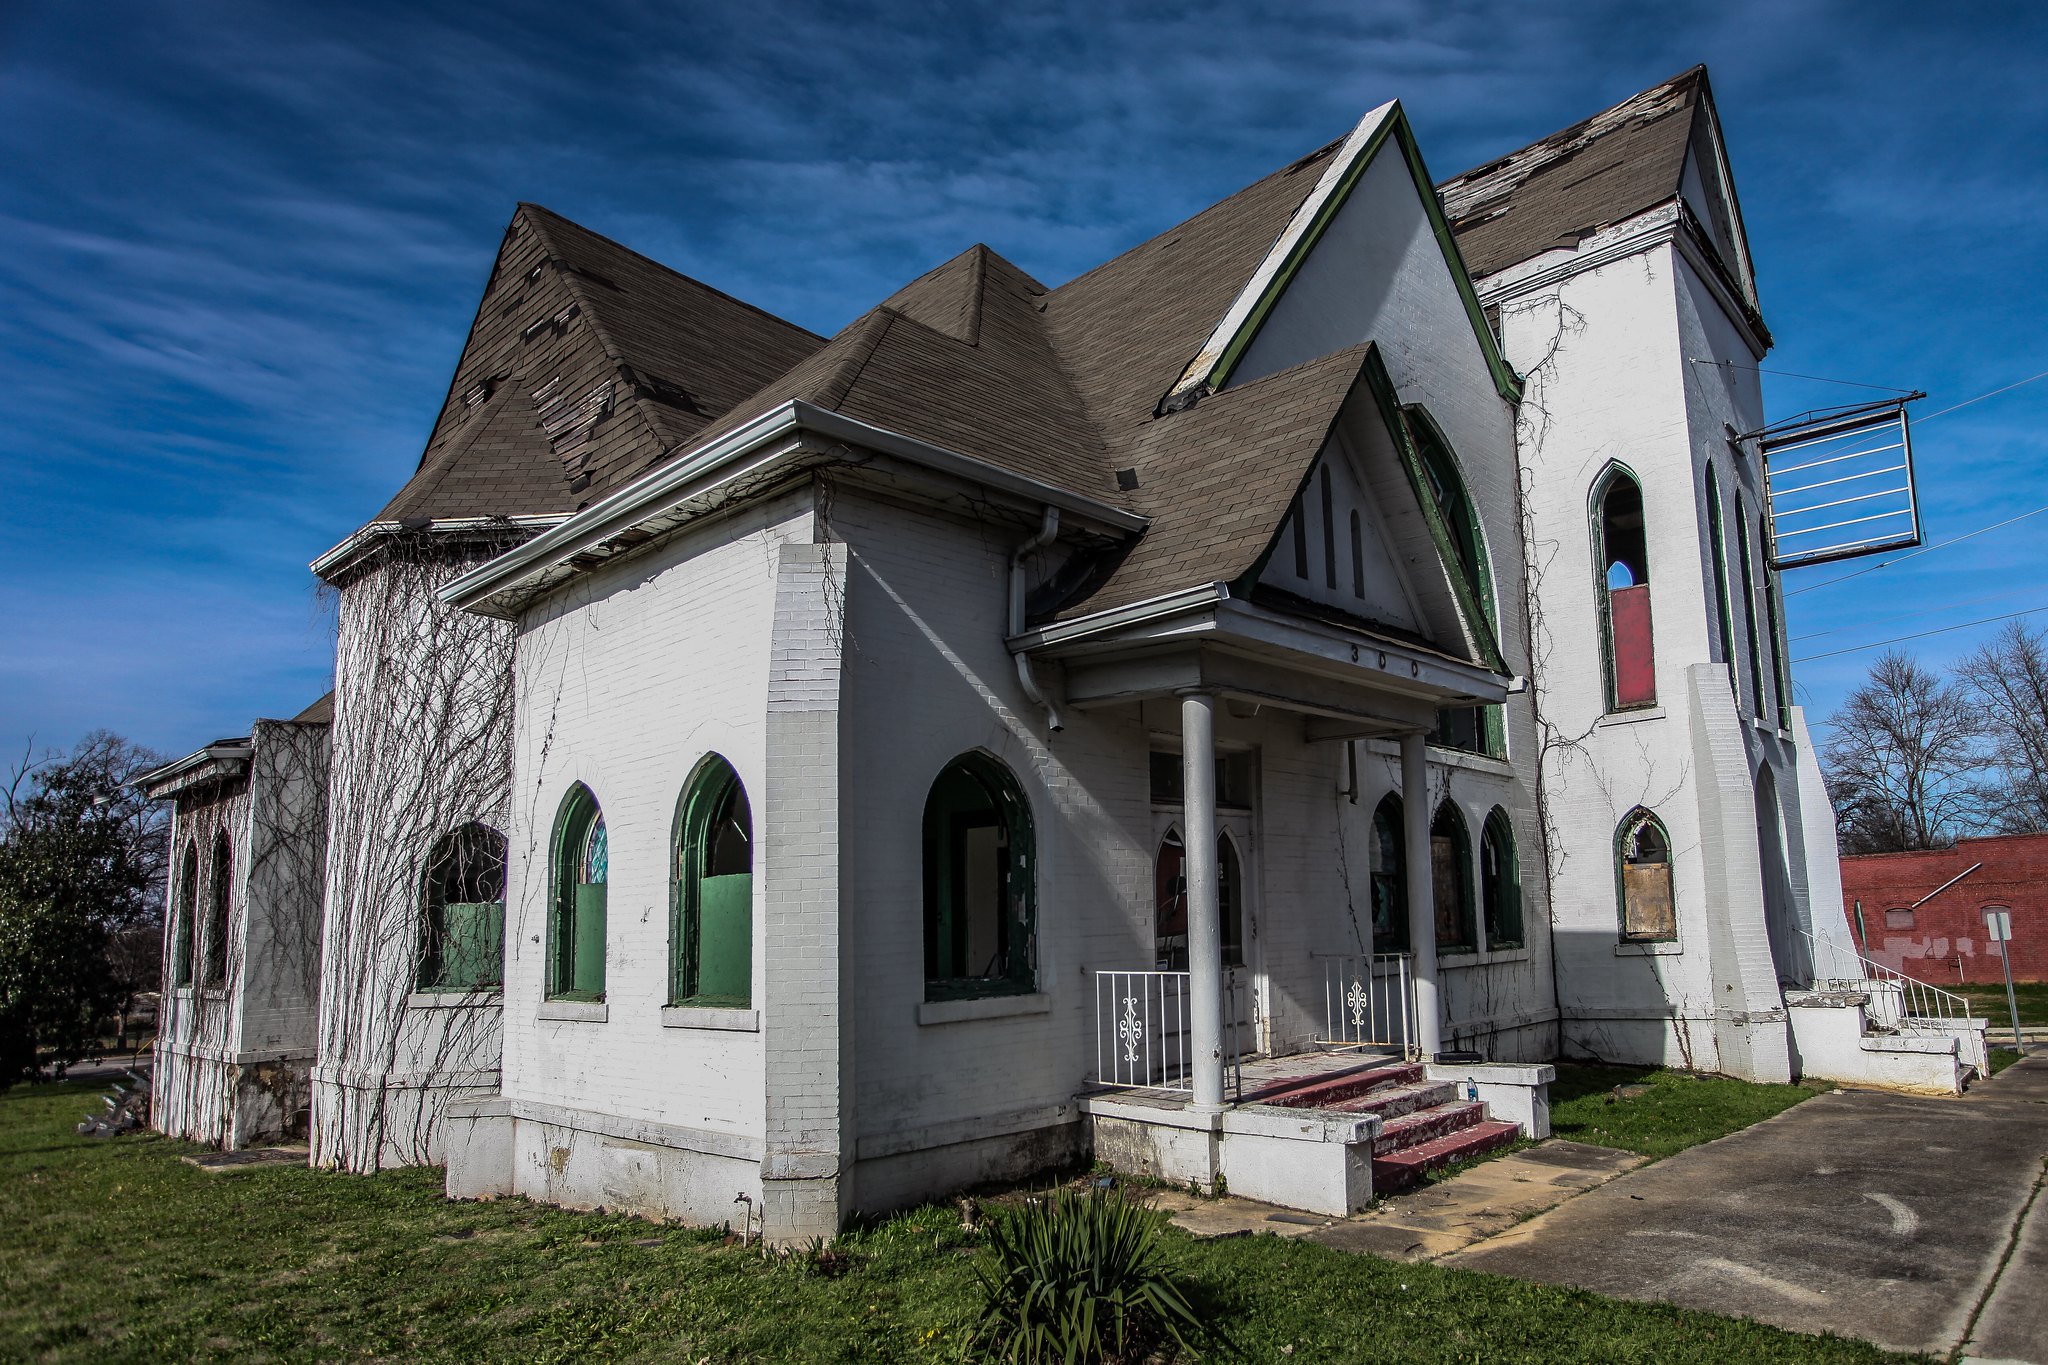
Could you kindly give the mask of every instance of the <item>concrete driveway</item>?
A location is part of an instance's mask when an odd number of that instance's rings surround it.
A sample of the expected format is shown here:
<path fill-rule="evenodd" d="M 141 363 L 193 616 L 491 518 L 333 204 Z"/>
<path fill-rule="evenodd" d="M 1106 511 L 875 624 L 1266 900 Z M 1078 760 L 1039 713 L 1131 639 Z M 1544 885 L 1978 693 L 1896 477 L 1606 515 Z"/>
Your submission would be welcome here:
<path fill-rule="evenodd" d="M 1443 1258 L 1444 1264 L 1748 1317 L 1791 1329 L 1854 1336 L 1894 1349 L 1944 1355 L 1961 1346 L 1966 1358 L 2048 1363 L 2048 1196 L 2039 1193 L 2048 1152 L 2048 1058 L 2031 1057 L 1953 1100 L 1857 1091 L 1820 1096 L 1763 1123 L 1609 1182 L 1516 1229 Z"/>

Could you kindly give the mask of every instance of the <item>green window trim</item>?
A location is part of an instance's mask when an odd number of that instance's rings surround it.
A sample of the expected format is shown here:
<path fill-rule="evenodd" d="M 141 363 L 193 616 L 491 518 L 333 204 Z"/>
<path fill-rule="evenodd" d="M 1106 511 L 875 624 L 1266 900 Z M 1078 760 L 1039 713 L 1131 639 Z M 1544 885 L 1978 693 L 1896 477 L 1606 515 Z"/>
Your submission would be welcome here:
<path fill-rule="evenodd" d="M 1782 729 L 1790 729 L 1791 687 L 1789 644 L 1785 631 L 1781 592 L 1781 582 L 1771 565 L 1769 550 L 1771 541 L 1767 519 L 1759 515 L 1760 559 L 1763 581 L 1763 594 L 1769 635 L 1774 653 L 1774 683 L 1776 688 L 1778 725 Z"/>
<path fill-rule="evenodd" d="M 497 993 L 503 986 L 504 894 L 507 847 L 502 833 L 474 821 L 440 838 L 431 850 L 422 875 L 421 944 L 417 988 L 420 992 L 458 994 Z"/>
<path fill-rule="evenodd" d="M 1482 526 L 1449 442 L 1425 406 L 1411 403 L 1402 409 L 1419 476 L 1418 492 L 1426 493 L 1425 514 L 1441 552 L 1447 550 L 1446 562 L 1459 570 L 1454 579 L 1462 578 L 1461 608 L 1484 623 L 1483 649 L 1502 669 L 1497 601 Z M 1498 703 L 1441 710 L 1428 741 L 1438 746 L 1498 759 L 1507 757 L 1503 709 Z"/>
<path fill-rule="evenodd" d="M 1727 574 L 1726 538 L 1718 475 L 1710 462 L 1707 466 L 1706 500 L 1708 512 L 1713 591 L 1722 656 L 1732 690 L 1739 691 L 1733 624 L 1730 609 Z"/>
<path fill-rule="evenodd" d="M 1478 945 L 1472 866 L 1472 846 L 1467 825 L 1461 811 L 1447 799 L 1440 804 L 1432 819 L 1430 831 L 1432 858 L 1432 890 L 1438 954 L 1476 952 Z M 1450 894 L 1454 897 L 1449 906 L 1452 923 L 1446 927 L 1445 902 L 1446 888 L 1442 879 L 1436 875 L 1439 839 L 1449 843 Z"/>
<path fill-rule="evenodd" d="M 1374 953 L 1404 953 L 1410 951 L 1406 885 L 1406 856 L 1402 801 L 1398 794 L 1388 793 L 1379 803 L 1373 815 L 1370 860 L 1370 879 Z"/>
<path fill-rule="evenodd" d="M 977 751 L 958 756 L 942 769 L 929 792 L 923 813 L 925 998 L 929 1001 L 1029 993 L 1035 990 L 1036 914 L 1034 830 L 1028 803 L 1010 771 L 991 756 Z M 978 878 L 985 878 L 978 896 L 973 889 Z"/>
<path fill-rule="evenodd" d="M 1648 540 L 1645 503 L 1641 480 L 1629 467 L 1617 460 L 1610 462 L 1593 484 L 1589 516 L 1604 684 L 1603 705 L 1608 714 L 1654 708 L 1658 703 L 1655 697 L 1642 701 L 1620 702 L 1623 681 L 1618 653 L 1612 593 L 1617 592 L 1610 579 L 1617 562 L 1627 567 L 1636 587 L 1652 582 L 1648 567 Z M 1632 490 L 1638 519 L 1645 523 L 1637 528 L 1612 527 L 1609 500 L 1623 484 Z M 1653 675 L 1655 654 L 1654 631 L 1648 644 Z M 1621 529 L 1634 529 L 1627 539 L 1616 533 Z M 1629 542 L 1640 539 L 1640 547 Z"/>
<path fill-rule="evenodd" d="M 607 932 L 608 837 L 601 809 L 591 791 L 579 782 L 565 795 L 557 821 L 551 856 L 552 905 L 549 920 L 546 999 L 568 1001 L 600 1001 L 604 999 Z"/>
<path fill-rule="evenodd" d="M 1638 806 L 1623 817 L 1616 830 L 1613 853 L 1618 935 L 1622 943 L 1658 943 L 1678 941 L 1673 856 L 1669 833 L 1655 813 Z M 1648 888 L 1662 895 L 1663 905 L 1631 905 L 1632 890 L 1640 894 L 1644 886 L 1631 887 L 1629 872 L 1629 868 L 1661 869 L 1661 884 Z M 1654 842 L 1647 850 L 1641 845 L 1641 836 L 1648 833 Z"/>
<path fill-rule="evenodd" d="M 1511 817 L 1497 805 L 1487 816 L 1482 833 L 1480 862 L 1482 899 L 1485 909 L 1485 932 L 1489 951 L 1526 947 L 1519 861 Z"/>
<path fill-rule="evenodd" d="M 743 785 L 730 762 L 713 753 L 699 763 L 678 803 L 673 844 L 670 1003 L 699 1008 L 751 1008 L 752 1000 L 754 858 L 751 810 Z"/>
<path fill-rule="evenodd" d="M 1766 711 L 1760 644 L 1756 620 L 1756 599 L 1747 513 L 1742 494 L 1737 492 L 1737 524 L 1743 631 L 1748 650 L 1748 667 L 1754 716 L 1764 718 Z"/>
<path fill-rule="evenodd" d="M 199 883 L 199 861 L 195 842 L 188 839 L 183 856 L 172 929 L 171 952 L 171 976 L 174 987 L 189 988 L 194 984 L 195 972 L 194 955 Z"/>

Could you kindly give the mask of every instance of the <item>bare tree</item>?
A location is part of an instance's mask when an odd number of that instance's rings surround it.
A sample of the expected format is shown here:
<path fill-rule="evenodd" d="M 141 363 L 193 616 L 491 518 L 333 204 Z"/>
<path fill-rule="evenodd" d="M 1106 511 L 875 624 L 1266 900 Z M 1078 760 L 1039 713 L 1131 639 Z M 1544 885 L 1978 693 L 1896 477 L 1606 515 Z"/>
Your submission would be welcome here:
<path fill-rule="evenodd" d="M 1993 778 L 1986 791 L 1989 821 L 2002 832 L 2021 833 L 2048 830 L 2048 634 L 2013 620 L 1993 640 L 1960 661 L 1955 668 L 1956 681 L 1972 701 L 1983 729 Z"/>
<path fill-rule="evenodd" d="M 1853 692 L 1830 720 L 1830 738 L 1821 750 L 1843 850 L 1850 853 L 1888 852 L 1942 847 L 1979 824 L 1984 800 L 1978 782 L 1984 767 L 1981 724 L 1973 700 L 1960 685 L 1944 681 L 1905 652 L 1889 651 L 1875 661 L 1868 681 Z"/>

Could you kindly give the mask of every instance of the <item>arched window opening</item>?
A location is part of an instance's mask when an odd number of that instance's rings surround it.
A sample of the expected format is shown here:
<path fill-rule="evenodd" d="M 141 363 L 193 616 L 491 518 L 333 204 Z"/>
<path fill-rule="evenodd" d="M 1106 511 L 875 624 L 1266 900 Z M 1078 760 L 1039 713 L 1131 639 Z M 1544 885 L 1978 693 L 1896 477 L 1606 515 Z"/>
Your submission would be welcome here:
<path fill-rule="evenodd" d="M 172 930 L 171 955 L 172 980 L 175 987 L 190 987 L 193 983 L 200 872 L 196 843 L 188 842 L 181 862 Z"/>
<path fill-rule="evenodd" d="M 1736 688 L 1735 644 L 1728 595 L 1725 529 L 1717 473 L 1710 463 L 1707 468 L 1707 483 L 1706 494 L 1713 594 L 1722 660 L 1727 670 L 1731 688 Z"/>
<path fill-rule="evenodd" d="M 1477 949 L 1471 867 L 1471 846 L 1466 822 L 1457 807 L 1447 800 L 1440 805 L 1433 818 L 1430 833 L 1434 911 L 1437 945 L 1440 952 L 1465 952 Z"/>
<path fill-rule="evenodd" d="M 1430 421 L 1417 408 L 1412 424 L 1425 481 L 1450 544 L 1456 569 L 1469 588 L 1472 601 L 1489 632 L 1498 632 L 1497 612 L 1492 581 L 1476 509 L 1453 458 Z M 1500 706 L 1488 705 L 1442 709 L 1428 741 L 1438 746 L 1505 758 L 1505 730 Z"/>
<path fill-rule="evenodd" d="M 1403 811 L 1400 796 L 1390 793 L 1381 800 L 1373 817 L 1370 865 L 1373 951 L 1377 953 L 1408 952 L 1410 945 L 1408 922 Z"/>
<path fill-rule="evenodd" d="M 1320 467 L 1318 485 L 1321 504 L 1321 515 L 1325 578 L 1327 588 L 1333 591 L 1338 587 L 1332 479 L 1329 467 L 1327 462 Z"/>
<path fill-rule="evenodd" d="M 1177 827 L 1169 830 L 1162 841 L 1155 862 L 1155 936 L 1157 968 L 1166 971 L 1184 971 L 1189 969 L 1186 857 L 1181 833 Z M 1228 835 L 1217 836 L 1218 908 L 1221 927 L 1222 961 L 1225 968 L 1243 966 L 1243 884 L 1241 862 Z"/>
<path fill-rule="evenodd" d="M 1010 772 L 987 755 L 971 753 L 951 761 L 933 783 L 924 810 L 926 996 L 931 999 L 1028 992 L 1034 988 L 1035 928 L 1035 862 L 1032 825 L 1028 805 Z"/>
<path fill-rule="evenodd" d="M 753 854 L 750 804 L 737 773 L 723 757 L 714 754 L 705 759 L 687 785 L 680 807 L 675 850 L 675 892 L 671 994 L 675 1003 L 706 1007 L 745 1008 L 751 1005 L 753 930 Z"/>
<path fill-rule="evenodd" d="M 209 911 L 203 943 L 203 968 L 200 981 L 203 986 L 216 988 L 225 986 L 228 972 L 228 943 L 233 882 L 232 856 L 230 843 L 225 830 L 216 835 L 211 868 Z"/>
<path fill-rule="evenodd" d="M 1495 807 L 1489 814 L 1483 828 L 1480 857 L 1481 891 L 1487 944 L 1491 950 L 1523 946 L 1524 935 L 1519 866 L 1511 818 L 1503 808 Z"/>
<path fill-rule="evenodd" d="M 1766 713 L 1764 686 L 1756 617 L 1756 602 L 1747 514 L 1742 495 L 1737 493 L 1738 518 L 1737 522 L 1741 608 L 1740 619 L 1747 652 L 1749 678 L 1754 715 L 1761 719 Z"/>
<path fill-rule="evenodd" d="M 423 878 L 423 944 L 418 984 L 423 991 L 469 992 L 498 989 L 502 984 L 504 903 L 507 847 L 504 835 L 484 825 L 472 822 L 440 838 L 429 853 Z"/>
<path fill-rule="evenodd" d="M 1759 552 L 1763 585 L 1763 598 L 1768 627 L 1767 634 L 1772 648 L 1775 665 L 1773 675 L 1777 704 L 1776 711 L 1779 727 L 1790 729 L 1791 681 L 1789 662 L 1789 645 L 1784 631 L 1780 584 L 1770 562 L 1771 539 L 1767 520 L 1760 515 L 1758 522 Z"/>
<path fill-rule="evenodd" d="M 1610 711 L 1651 705 L 1657 701 L 1645 517 L 1641 487 L 1624 469 L 1610 470 L 1596 500 L 1595 538 L 1598 590 L 1602 603 L 1604 659 Z"/>
<path fill-rule="evenodd" d="M 548 998 L 595 1001 L 604 997 L 607 933 L 608 838 L 602 811 L 590 790 L 578 783 L 566 797 L 558 820 L 552 858 L 554 905 L 550 925 Z"/>
<path fill-rule="evenodd" d="M 1670 839 L 1665 830 L 1652 813 L 1638 809 L 1625 818 L 1618 830 L 1616 843 L 1617 873 L 1621 911 L 1621 937 L 1628 941 L 1667 941 L 1677 939 Z"/>

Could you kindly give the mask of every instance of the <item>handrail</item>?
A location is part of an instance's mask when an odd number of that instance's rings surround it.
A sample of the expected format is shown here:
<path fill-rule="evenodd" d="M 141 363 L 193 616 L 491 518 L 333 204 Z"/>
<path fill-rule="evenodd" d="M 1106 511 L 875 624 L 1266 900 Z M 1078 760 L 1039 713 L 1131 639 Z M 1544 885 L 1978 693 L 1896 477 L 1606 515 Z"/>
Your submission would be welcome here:
<path fill-rule="evenodd" d="M 1818 988 L 1820 981 L 1861 983 L 1870 982 L 1898 990 L 1900 994 L 1900 1017 L 1889 1022 L 1901 1027 L 1914 1027 L 1914 1021 L 1949 1021 L 1969 1018 L 1969 1003 L 1965 997 L 1921 981 L 1876 961 L 1857 951 L 1844 948 L 1834 940 L 1821 938 L 1801 928 L 1798 932 L 1816 952 L 1814 983 Z M 1830 970 L 1823 972 L 1818 965 L 1818 950 L 1825 949 Z M 1856 970 L 1846 973 L 1835 970 L 1847 958 Z"/>

